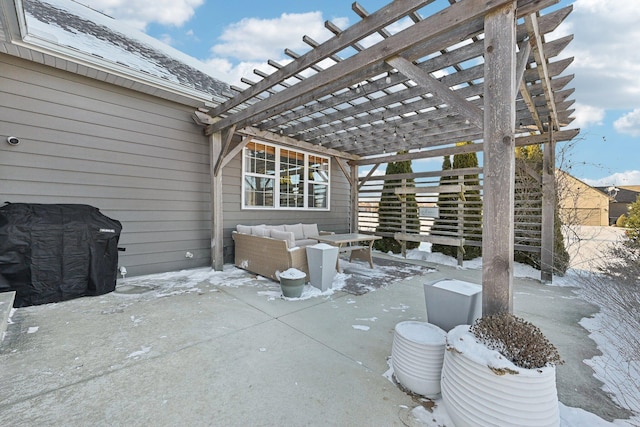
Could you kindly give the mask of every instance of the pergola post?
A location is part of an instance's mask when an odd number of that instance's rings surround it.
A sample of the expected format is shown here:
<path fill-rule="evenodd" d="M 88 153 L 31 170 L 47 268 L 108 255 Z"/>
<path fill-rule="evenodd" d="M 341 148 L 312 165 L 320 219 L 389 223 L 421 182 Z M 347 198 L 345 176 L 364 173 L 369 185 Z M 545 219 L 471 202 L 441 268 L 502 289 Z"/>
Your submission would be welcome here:
<path fill-rule="evenodd" d="M 350 228 L 352 233 L 357 233 L 359 229 L 358 216 L 359 216 L 358 195 L 358 166 L 351 163 L 350 168 L 350 174 L 351 178 L 350 181 L 351 217 L 351 221 Z"/>
<path fill-rule="evenodd" d="M 221 167 L 216 175 L 216 165 L 219 157 L 222 156 L 222 136 L 221 132 L 216 132 L 210 135 L 210 176 L 211 182 L 210 187 L 211 197 L 211 265 L 214 270 L 218 271 L 222 271 L 224 262 L 223 247 L 223 207 L 222 184 L 222 169 Z"/>
<path fill-rule="evenodd" d="M 555 143 L 553 139 L 553 126 L 549 126 L 549 135 L 550 141 L 544 145 L 543 152 L 542 191 L 542 218 L 541 241 L 541 282 L 552 283 L 553 273 L 554 245 L 555 219 L 556 196 L 555 177 Z"/>
<path fill-rule="evenodd" d="M 516 23 L 515 12 L 516 2 L 514 1 L 486 15 L 485 20 L 484 61 L 484 127 L 483 242 L 483 268 L 482 275 L 483 297 L 483 316 L 513 311 L 513 278 L 514 230 L 515 134 L 516 62 Z"/>

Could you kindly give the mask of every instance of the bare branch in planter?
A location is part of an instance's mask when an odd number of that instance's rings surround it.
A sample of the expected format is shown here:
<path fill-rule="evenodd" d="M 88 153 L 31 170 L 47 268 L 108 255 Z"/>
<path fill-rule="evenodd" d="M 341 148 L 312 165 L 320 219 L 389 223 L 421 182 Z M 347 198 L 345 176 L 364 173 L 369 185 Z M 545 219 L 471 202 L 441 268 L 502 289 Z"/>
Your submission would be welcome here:
<path fill-rule="evenodd" d="M 538 327 L 523 319 L 508 313 L 502 313 L 494 315 L 483 317 L 475 321 L 469 331 L 482 343 L 490 349 L 497 351 L 517 366 L 526 369 L 535 369 L 564 363 L 561 358 L 555 346 L 551 344 Z"/>

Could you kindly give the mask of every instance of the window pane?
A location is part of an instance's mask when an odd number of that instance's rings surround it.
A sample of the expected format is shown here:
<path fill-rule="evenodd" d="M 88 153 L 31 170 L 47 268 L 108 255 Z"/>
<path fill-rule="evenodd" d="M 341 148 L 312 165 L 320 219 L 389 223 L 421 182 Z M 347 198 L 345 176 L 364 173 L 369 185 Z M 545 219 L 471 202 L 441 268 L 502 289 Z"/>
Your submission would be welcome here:
<path fill-rule="evenodd" d="M 254 143 L 248 143 L 245 152 L 245 172 L 275 176 L 275 151 L 274 147 L 271 147 L 264 144 Z"/>
<path fill-rule="evenodd" d="M 274 178 L 266 178 L 249 176 L 245 176 L 245 206 L 251 206 L 274 207 Z"/>
<path fill-rule="evenodd" d="M 308 208 L 328 208 L 328 185 L 310 183 L 308 189 Z"/>
<path fill-rule="evenodd" d="M 291 150 L 281 149 L 280 160 L 280 207 L 304 207 L 304 157 L 303 153 L 296 152 Z"/>
<path fill-rule="evenodd" d="M 329 183 L 329 166 L 328 159 L 320 157 L 314 156 L 309 156 L 309 161 L 310 179 L 316 182 L 322 182 Z"/>

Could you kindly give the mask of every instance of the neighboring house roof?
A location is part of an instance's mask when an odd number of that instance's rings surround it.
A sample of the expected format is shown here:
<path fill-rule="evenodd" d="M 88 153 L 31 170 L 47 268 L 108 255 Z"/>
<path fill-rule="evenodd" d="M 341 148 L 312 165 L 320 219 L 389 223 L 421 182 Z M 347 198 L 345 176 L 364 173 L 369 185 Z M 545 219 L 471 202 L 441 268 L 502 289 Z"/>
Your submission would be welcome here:
<path fill-rule="evenodd" d="M 38 51 L 82 66 L 69 70 L 92 77 L 99 77 L 95 72 L 91 73 L 86 69 L 97 69 L 111 75 L 110 81 L 119 84 L 115 76 L 159 87 L 170 92 L 178 92 L 185 97 L 207 101 L 220 100 L 230 95 L 229 85 L 212 77 L 207 70 L 207 65 L 153 38 L 95 10 L 70 0 L 25 0 L 13 3 L 18 20 L 21 40 L 12 40 L 22 47 Z M 138 89 L 129 82 L 121 85 Z M 37 60 L 37 55 L 27 59 Z M 40 62 L 48 63 L 46 59 Z"/>
<path fill-rule="evenodd" d="M 624 203 L 634 203 L 640 195 L 640 191 L 635 191 L 623 188 L 624 187 L 615 187 L 616 190 L 615 195 L 615 199 L 611 202 Z M 605 187 L 593 187 L 607 195 L 611 195 L 609 193 L 611 186 Z"/>
<path fill-rule="evenodd" d="M 572 181 L 576 185 L 580 186 L 584 191 L 588 191 L 592 195 L 596 197 L 600 198 L 604 197 L 609 198 L 608 193 L 597 188 L 593 187 L 579 179 L 568 173 L 560 169 L 556 168 L 556 174 L 562 177 L 559 179 L 568 179 Z M 565 176 L 567 178 L 561 178 Z M 608 187 L 602 187 L 606 189 Z"/>
<path fill-rule="evenodd" d="M 619 188 L 622 188 L 628 190 L 634 191 L 640 193 L 640 185 L 626 185 L 622 186 L 619 186 Z"/>

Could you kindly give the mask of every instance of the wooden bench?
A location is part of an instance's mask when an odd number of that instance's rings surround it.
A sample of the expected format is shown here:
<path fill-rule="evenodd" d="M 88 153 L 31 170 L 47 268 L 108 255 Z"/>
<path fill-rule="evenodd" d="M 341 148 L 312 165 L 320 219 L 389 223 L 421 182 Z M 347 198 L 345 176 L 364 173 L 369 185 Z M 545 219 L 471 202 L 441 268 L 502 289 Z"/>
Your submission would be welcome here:
<path fill-rule="evenodd" d="M 398 241 L 429 242 L 428 243 L 445 245 L 458 247 L 458 265 L 462 266 L 463 262 L 463 259 L 465 239 L 456 237 L 432 235 L 401 233 L 394 233 L 394 239 Z"/>

